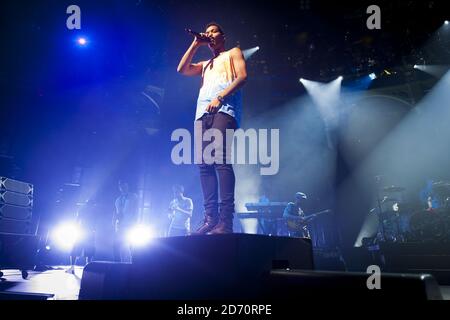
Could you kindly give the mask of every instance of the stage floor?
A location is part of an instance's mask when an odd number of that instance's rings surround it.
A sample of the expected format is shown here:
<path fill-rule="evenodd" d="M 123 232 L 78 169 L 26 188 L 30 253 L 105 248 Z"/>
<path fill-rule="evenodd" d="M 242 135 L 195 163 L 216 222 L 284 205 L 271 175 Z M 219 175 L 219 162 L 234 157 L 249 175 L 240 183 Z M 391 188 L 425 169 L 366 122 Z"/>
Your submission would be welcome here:
<path fill-rule="evenodd" d="M 80 287 L 81 280 L 83 273 L 83 267 L 76 266 L 74 274 L 66 273 L 68 266 L 55 266 L 52 270 L 42 271 L 44 272 L 29 271 L 29 275 L 27 279 L 23 279 L 20 270 L 1 270 L 4 274 L 0 283 L 0 293 L 19 294 L 46 295 L 48 300 L 78 300 L 78 296 Z M 450 286 L 439 286 L 444 300 L 450 300 Z"/>
<path fill-rule="evenodd" d="M 78 300 L 78 296 L 80 287 L 81 279 L 83 272 L 83 267 L 79 266 L 75 267 L 74 274 L 64 272 L 70 267 L 66 266 L 55 266 L 52 270 L 42 271 L 44 272 L 29 271 L 28 279 L 23 279 L 20 270 L 1 270 L 4 274 L 0 283 L 0 292 L 13 293 L 36 294 L 50 295 L 46 300 Z"/>

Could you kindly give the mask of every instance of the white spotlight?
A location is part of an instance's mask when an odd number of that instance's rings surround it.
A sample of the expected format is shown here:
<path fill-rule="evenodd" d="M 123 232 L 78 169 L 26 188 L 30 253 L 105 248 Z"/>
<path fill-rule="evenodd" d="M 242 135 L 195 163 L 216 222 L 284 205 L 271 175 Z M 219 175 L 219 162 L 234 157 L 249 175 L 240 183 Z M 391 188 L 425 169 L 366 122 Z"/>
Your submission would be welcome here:
<path fill-rule="evenodd" d="M 418 68 L 418 65 L 414 65 L 413 68 L 416 69 Z"/>
<path fill-rule="evenodd" d="M 322 83 L 309 80 L 303 80 L 302 83 L 314 103 L 317 107 L 323 119 L 324 119 L 328 126 L 333 126 L 337 125 L 337 121 L 338 117 L 340 101 L 340 96 L 342 81 L 343 77 L 341 76 L 328 83 Z"/>
<path fill-rule="evenodd" d="M 243 55 L 245 60 L 247 60 L 248 59 L 260 49 L 259 46 L 256 46 L 256 47 L 244 50 L 243 51 Z"/>
<path fill-rule="evenodd" d="M 67 222 L 59 225 L 55 228 L 52 235 L 52 239 L 59 248 L 64 250 L 68 250 L 72 249 L 73 245 L 75 244 L 83 238 L 83 232 L 76 223 L 72 222 Z"/>
<path fill-rule="evenodd" d="M 371 73 L 370 75 L 369 73 L 369 77 L 371 80 L 375 80 L 377 77 L 375 73 Z"/>
<path fill-rule="evenodd" d="M 131 245 L 139 247 L 140 246 L 144 246 L 151 242 L 151 241 L 154 236 L 154 231 L 150 226 L 146 225 L 138 225 L 133 227 L 128 231 L 127 236 L 127 242 Z"/>
<path fill-rule="evenodd" d="M 445 20 L 444 24 L 447 25 L 449 24 L 449 21 L 447 20 Z"/>
<path fill-rule="evenodd" d="M 341 81 L 343 80 L 343 76 L 339 76 L 337 79 Z"/>
<path fill-rule="evenodd" d="M 304 79 L 302 78 L 300 78 L 299 81 L 301 83 L 303 83 Z"/>

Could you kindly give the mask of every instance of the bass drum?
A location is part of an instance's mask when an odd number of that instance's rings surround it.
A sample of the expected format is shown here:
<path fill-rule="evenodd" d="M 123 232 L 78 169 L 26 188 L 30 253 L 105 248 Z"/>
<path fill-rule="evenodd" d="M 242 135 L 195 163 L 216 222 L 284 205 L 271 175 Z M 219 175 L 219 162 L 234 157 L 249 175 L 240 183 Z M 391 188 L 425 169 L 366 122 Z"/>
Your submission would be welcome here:
<path fill-rule="evenodd" d="M 421 210 L 413 214 L 410 219 L 410 229 L 412 240 L 417 241 L 441 241 L 447 239 L 448 227 L 448 222 L 446 217 L 446 213 L 438 210 L 429 211 L 427 210 Z"/>

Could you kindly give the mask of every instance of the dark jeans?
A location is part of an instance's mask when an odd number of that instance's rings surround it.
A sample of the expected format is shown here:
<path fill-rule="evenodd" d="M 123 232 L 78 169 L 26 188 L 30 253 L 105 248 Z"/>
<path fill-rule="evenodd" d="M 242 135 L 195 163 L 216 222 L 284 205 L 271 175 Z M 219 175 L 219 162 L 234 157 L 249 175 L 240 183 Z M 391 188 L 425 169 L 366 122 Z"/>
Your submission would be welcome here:
<path fill-rule="evenodd" d="M 221 132 L 223 137 L 222 150 L 222 163 L 218 163 L 208 164 L 203 161 L 199 164 L 200 176 L 204 199 L 204 208 L 206 216 L 214 217 L 218 215 L 222 219 L 232 219 L 234 211 L 234 199 L 235 177 L 232 165 L 226 163 L 227 148 L 226 133 L 226 129 L 236 129 L 237 125 L 236 120 L 227 114 L 219 112 L 214 114 L 205 114 L 202 118 L 197 121 L 202 121 L 202 137 L 206 130 L 213 128 L 217 129 Z M 212 143 L 210 141 L 202 142 L 202 153 L 205 147 Z M 219 191 L 220 193 L 220 205 L 218 201 Z"/>

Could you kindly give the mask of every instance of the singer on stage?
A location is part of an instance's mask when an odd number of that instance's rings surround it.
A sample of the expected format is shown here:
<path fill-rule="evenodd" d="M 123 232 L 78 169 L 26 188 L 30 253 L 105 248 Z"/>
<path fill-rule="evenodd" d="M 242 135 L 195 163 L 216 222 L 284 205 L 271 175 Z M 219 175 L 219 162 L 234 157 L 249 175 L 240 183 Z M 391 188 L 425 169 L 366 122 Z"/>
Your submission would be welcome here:
<path fill-rule="evenodd" d="M 196 37 L 180 61 L 177 71 L 185 76 L 202 76 L 202 83 L 198 98 L 195 119 L 197 128 L 201 123 L 202 135 L 207 129 L 214 128 L 220 130 L 224 139 L 220 144 L 223 151 L 223 161 L 208 164 L 203 161 L 203 156 L 200 166 L 200 176 L 204 199 L 204 222 L 193 234 L 224 234 L 233 232 L 234 195 L 235 183 L 235 177 L 232 165 L 226 162 L 227 150 L 226 129 L 236 129 L 239 125 L 240 116 L 242 112 L 241 88 L 246 81 L 247 75 L 244 57 L 240 49 L 236 47 L 230 50 L 225 51 L 225 36 L 223 30 L 219 24 L 213 22 L 206 25 L 206 31 L 200 34 L 191 32 Z M 210 60 L 192 63 L 193 58 L 198 48 L 207 44 L 213 55 Z M 203 142 L 202 149 L 202 155 L 205 147 L 208 143 Z M 220 190 L 220 205 L 218 200 Z"/>

